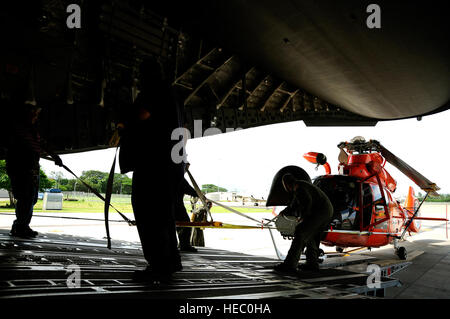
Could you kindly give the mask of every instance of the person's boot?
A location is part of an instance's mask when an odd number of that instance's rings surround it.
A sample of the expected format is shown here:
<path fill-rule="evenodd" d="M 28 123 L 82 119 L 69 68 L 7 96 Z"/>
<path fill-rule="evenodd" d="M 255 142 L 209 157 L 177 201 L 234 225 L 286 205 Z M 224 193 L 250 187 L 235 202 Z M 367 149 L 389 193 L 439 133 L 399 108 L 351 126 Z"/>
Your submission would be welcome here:
<path fill-rule="evenodd" d="M 308 263 L 300 264 L 297 268 L 302 271 L 314 272 L 318 272 L 320 268 L 318 263 L 310 263 L 306 262 Z"/>
<path fill-rule="evenodd" d="M 148 283 L 155 285 L 166 284 L 170 283 L 172 279 L 172 274 L 179 271 L 183 269 L 181 262 L 175 263 L 169 266 L 167 271 L 154 271 L 150 265 L 145 268 L 146 269 L 141 270 L 137 270 L 133 272 L 132 278 L 134 281 Z"/>
<path fill-rule="evenodd" d="M 186 228 L 179 230 L 179 247 L 180 251 L 189 252 L 197 252 L 198 250 L 194 247 L 192 246 L 190 241 L 191 235 L 191 230 L 189 229 L 184 229 Z"/>
<path fill-rule="evenodd" d="M 177 262 L 173 264 L 171 264 L 170 269 L 171 272 L 174 273 L 180 271 L 182 271 L 183 267 L 181 263 L 182 262 Z"/>
<path fill-rule="evenodd" d="M 148 277 L 151 272 L 151 267 L 149 266 L 148 265 L 145 269 L 141 270 L 137 270 L 133 272 L 132 279 L 135 281 L 140 281 L 138 282 L 144 281 L 146 277 Z"/>
<path fill-rule="evenodd" d="M 171 282 L 172 278 L 172 271 L 166 272 L 159 272 L 155 271 L 149 266 L 148 266 L 143 270 L 138 270 L 134 272 L 132 277 L 133 281 L 140 282 L 152 285 L 158 286 L 162 284 L 167 284 Z"/>
<path fill-rule="evenodd" d="M 29 237 L 34 238 L 38 236 L 38 232 L 33 230 L 28 226 L 26 226 L 25 231 L 25 235 Z"/>
<path fill-rule="evenodd" d="M 273 267 L 274 271 L 281 273 L 290 274 L 292 274 L 297 273 L 297 269 L 294 267 L 292 267 L 284 263 L 281 263 Z"/>
<path fill-rule="evenodd" d="M 38 232 L 33 230 L 28 226 L 22 226 L 15 224 L 13 224 L 13 225 L 10 232 L 10 236 L 16 237 L 27 238 L 33 238 L 37 237 L 38 233 Z"/>
<path fill-rule="evenodd" d="M 198 250 L 194 247 L 190 245 L 180 245 L 180 251 L 189 252 L 198 252 Z"/>
<path fill-rule="evenodd" d="M 9 234 L 11 236 L 16 236 L 17 232 L 17 225 L 15 224 L 13 224 Z"/>

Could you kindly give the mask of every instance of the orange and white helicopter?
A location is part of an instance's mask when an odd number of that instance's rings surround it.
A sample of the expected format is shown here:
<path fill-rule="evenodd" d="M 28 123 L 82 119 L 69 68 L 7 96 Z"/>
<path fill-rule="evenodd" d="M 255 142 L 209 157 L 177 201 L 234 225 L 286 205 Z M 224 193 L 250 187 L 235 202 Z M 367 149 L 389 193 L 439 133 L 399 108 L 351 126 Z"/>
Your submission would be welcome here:
<path fill-rule="evenodd" d="M 339 158 L 338 175 L 332 175 L 330 167 L 323 153 L 308 152 L 303 157 L 311 163 L 324 166 L 326 174 L 314 179 L 313 184 L 317 186 L 327 194 L 334 208 L 333 219 L 321 241 L 324 245 L 337 247 L 337 252 L 342 252 L 345 247 L 379 247 L 393 243 L 397 256 L 401 259 L 407 259 L 407 252 L 405 248 L 398 246 L 398 242 L 403 239 L 406 233 L 420 232 L 421 220 L 448 221 L 443 218 L 426 218 L 420 216 L 420 207 L 428 195 L 437 195 L 439 187 L 430 181 L 384 147 L 376 140 L 365 141 L 363 137 L 356 137 L 350 142 L 343 142 L 338 145 L 340 151 Z M 427 194 L 420 203 L 414 195 L 414 191 L 411 186 L 405 202 L 402 206 L 393 196 L 397 184 L 384 167 L 386 162 L 392 164 L 419 186 Z M 276 195 L 268 197 L 267 206 L 282 204 L 283 198 Z M 293 174 L 301 179 L 308 179 L 306 172 Z M 296 167 L 291 166 L 284 174 Z"/>

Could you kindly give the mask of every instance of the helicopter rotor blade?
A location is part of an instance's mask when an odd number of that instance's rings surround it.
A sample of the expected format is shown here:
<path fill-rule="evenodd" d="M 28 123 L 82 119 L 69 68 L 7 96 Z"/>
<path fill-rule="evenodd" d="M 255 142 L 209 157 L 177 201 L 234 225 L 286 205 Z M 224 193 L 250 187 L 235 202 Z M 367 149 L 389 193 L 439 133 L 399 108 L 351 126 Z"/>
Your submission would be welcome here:
<path fill-rule="evenodd" d="M 382 156 L 392 165 L 398 169 L 416 184 L 423 190 L 433 196 L 440 196 L 437 192 L 440 188 L 434 183 L 429 180 L 409 165 L 380 144 L 379 145 L 380 151 Z"/>

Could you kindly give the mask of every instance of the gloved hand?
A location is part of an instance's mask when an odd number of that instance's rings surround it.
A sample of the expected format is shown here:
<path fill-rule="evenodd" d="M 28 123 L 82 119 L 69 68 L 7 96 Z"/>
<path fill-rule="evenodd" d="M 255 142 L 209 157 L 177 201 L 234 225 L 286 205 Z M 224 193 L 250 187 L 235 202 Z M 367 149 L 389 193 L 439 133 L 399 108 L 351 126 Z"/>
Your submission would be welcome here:
<path fill-rule="evenodd" d="M 63 165 L 63 163 L 61 159 L 58 155 L 55 155 L 53 158 L 56 165 L 62 167 Z"/>

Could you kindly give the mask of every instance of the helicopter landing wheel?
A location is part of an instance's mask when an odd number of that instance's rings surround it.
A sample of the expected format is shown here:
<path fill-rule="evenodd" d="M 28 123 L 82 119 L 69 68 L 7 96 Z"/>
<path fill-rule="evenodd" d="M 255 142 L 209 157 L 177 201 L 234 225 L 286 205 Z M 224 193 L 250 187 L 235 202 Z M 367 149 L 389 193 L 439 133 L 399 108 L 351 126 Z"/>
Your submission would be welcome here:
<path fill-rule="evenodd" d="M 407 251 L 405 247 L 399 247 L 396 251 L 396 255 L 402 260 L 406 260 L 407 258 Z"/>

